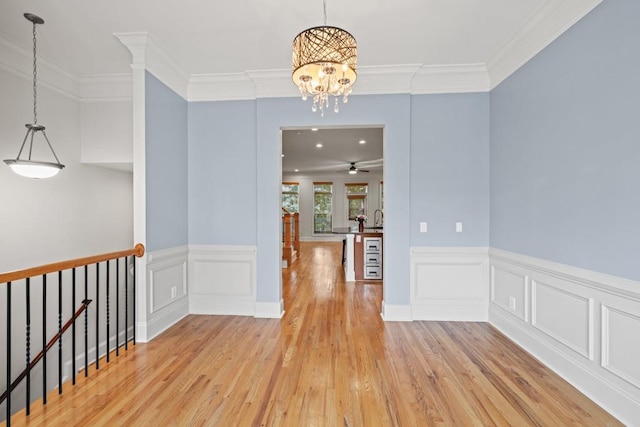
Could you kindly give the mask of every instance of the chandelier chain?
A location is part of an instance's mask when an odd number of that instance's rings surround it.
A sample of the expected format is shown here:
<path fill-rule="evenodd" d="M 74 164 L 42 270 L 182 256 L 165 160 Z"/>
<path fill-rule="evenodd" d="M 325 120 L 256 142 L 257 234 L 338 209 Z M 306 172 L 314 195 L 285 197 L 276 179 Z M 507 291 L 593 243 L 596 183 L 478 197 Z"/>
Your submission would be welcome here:
<path fill-rule="evenodd" d="M 36 35 L 36 22 L 33 22 L 33 105 L 34 121 L 34 125 L 38 124 L 37 123 L 37 65 L 36 60 L 37 56 Z"/>
<path fill-rule="evenodd" d="M 327 10 L 327 0 L 323 0 L 323 8 L 324 22 L 324 26 L 327 26 L 327 13 L 326 8 Z"/>

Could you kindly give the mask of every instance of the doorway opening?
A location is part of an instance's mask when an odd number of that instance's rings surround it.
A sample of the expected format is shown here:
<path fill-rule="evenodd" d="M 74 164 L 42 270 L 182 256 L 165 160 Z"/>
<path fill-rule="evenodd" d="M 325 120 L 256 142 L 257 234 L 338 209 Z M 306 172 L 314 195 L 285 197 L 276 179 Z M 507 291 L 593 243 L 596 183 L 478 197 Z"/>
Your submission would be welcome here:
<path fill-rule="evenodd" d="M 364 280 L 382 285 L 383 275 L 383 262 L 382 243 L 384 228 L 384 179 L 383 128 L 379 126 L 361 127 L 292 128 L 282 129 L 282 184 L 281 197 L 283 217 L 289 213 L 298 216 L 281 222 L 283 273 L 296 262 L 301 262 L 295 239 L 305 244 L 335 242 L 342 250 L 335 251 L 349 281 Z M 364 238 L 379 237 L 379 252 L 377 257 L 372 254 L 368 257 L 363 245 Z M 363 232 L 358 231 L 359 220 L 363 220 Z"/>

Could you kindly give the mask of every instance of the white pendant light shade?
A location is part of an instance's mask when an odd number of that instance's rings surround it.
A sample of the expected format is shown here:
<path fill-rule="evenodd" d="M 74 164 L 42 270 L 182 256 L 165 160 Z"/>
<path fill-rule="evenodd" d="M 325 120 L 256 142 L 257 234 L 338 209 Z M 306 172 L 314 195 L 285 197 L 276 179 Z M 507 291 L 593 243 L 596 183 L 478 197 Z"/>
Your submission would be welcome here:
<path fill-rule="evenodd" d="M 5 160 L 5 163 L 11 168 L 14 173 L 25 177 L 37 179 L 48 178 L 55 176 L 64 166 L 56 163 L 32 161 L 14 160 Z"/>

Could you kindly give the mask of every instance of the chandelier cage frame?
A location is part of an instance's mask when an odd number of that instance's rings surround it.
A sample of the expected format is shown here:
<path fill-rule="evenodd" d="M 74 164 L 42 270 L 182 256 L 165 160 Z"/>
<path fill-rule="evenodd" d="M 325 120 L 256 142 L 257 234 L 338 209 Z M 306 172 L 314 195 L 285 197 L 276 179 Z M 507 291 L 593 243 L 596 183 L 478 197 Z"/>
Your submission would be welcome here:
<path fill-rule="evenodd" d="M 326 25 L 326 0 L 324 0 L 324 25 L 309 28 L 299 33 L 294 39 L 292 47 L 292 80 L 300 91 L 303 101 L 309 97 L 313 97 L 312 111 L 320 110 L 322 115 L 329 106 L 329 97 L 335 97 L 334 112 L 339 112 L 338 98 L 342 97 L 344 103 L 348 102 L 348 97 L 357 78 L 357 43 L 355 37 L 346 30 L 333 26 Z"/>

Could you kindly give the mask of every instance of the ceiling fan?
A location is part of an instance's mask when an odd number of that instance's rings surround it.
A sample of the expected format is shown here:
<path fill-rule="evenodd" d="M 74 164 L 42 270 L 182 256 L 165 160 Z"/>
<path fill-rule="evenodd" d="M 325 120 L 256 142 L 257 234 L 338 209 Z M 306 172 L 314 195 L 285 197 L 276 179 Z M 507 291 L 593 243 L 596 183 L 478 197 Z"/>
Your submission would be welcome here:
<path fill-rule="evenodd" d="M 365 173 L 369 173 L 370 172 L 369 170 L 361 169 L 357 167 L 356 166 L 356 162 L 351 162 L 350 161 L 348 170 L 342 170 L 338 172 L 346 172 L 353 175 L 353 174 L 357 174 L 359 172 Z"/>

